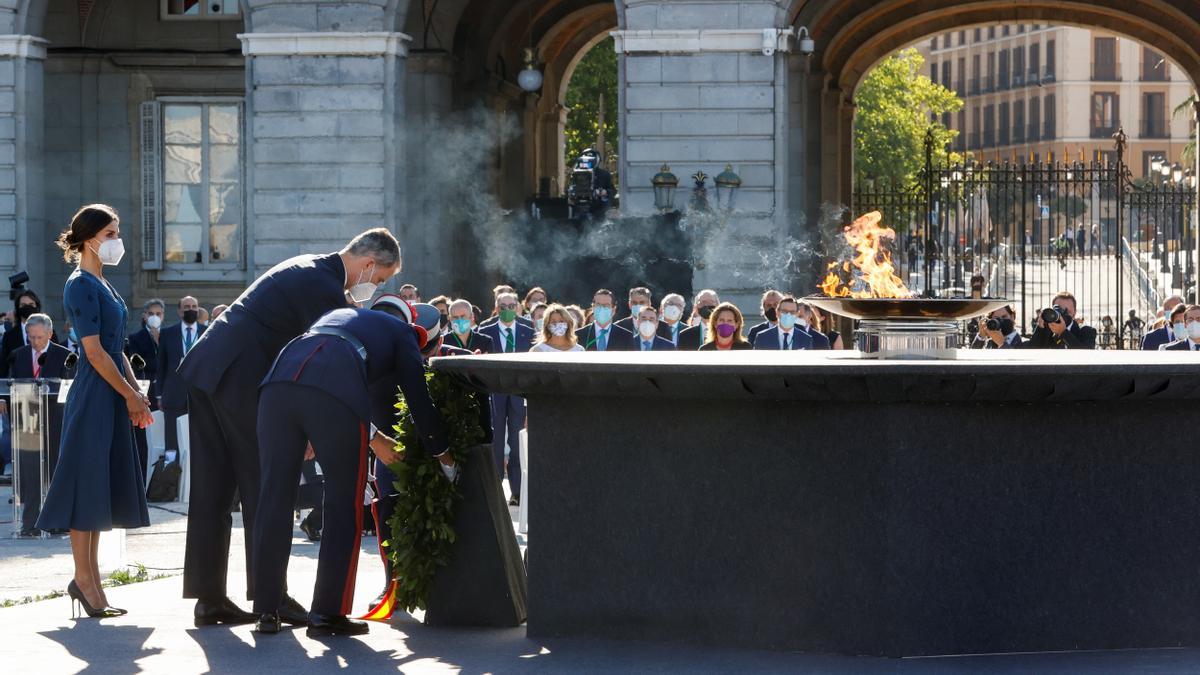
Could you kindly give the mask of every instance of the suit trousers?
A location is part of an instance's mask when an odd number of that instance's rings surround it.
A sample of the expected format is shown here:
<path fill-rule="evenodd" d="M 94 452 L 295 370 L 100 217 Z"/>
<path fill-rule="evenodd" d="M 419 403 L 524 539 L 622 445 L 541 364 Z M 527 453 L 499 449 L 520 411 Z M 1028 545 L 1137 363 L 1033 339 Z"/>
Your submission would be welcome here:
<path fill-rule="evenodd" d="M 491 395 L 493 435 L 493 453 L 498 475 L 502 482 L 505 475 L 505 446 L 509 449 L 508 462 L 508 476 L 510 489 L 513 497 L 519 497 L 521 485 L 521 470 L 519 446 L 519 432 L 525 426 L 526 410 L 526 403 L 523 398 L 504 394 Z"/>
<path fill-rule="evenodd" d="M 251 566 L 253 558 L 253 536 L 260 484 L 259 451 L 256 434 L 257 409 L 225 405 L 219 388 L 214 396 L 189 386 L 188 396 L 191 476 L 192 481 L 184 564 L 184 597 L 215 600 L 227 596 L 226 583 L 233 510 L 236 499 L 240 498 L 246 551 L 247 599 L 253 599 L 255 590 Z"/>
<path fill-rule="evenodd" d="M 391 559 L 389 553 L 390 549 L 383 548 L 382 544 L 392 538 L 389 523 L 394 513 L 397 499 L 394 486 L 395 477 L 391 470 L 380 459 L 374 459 L 374 490 L 376 498 L 372 503 L 372 514 L 376 524 L 377 541 L 379 545 L 379 552 L 383 563 L 385 579 L 384 587 L 391 583 L 393 576 Z"/>
<path fill-rule="evenodd" d="M 311 611 L 322 615 L 349 615 L 353 599 L 363 521 L 362 499 L 366 480 L 367 427 L 343 402 L 314 387 L 278 381 L 263 387 L 260 398 L 258 432 L 262 463 L 260 509 L 256 523 L 254 570 L 256 594 L 254 605 L 256 614 L 277 611 L 282 600 L 293 531 L 293 514 L 306 444 L 311 443 L 324 475 L 323 528 Z"/>

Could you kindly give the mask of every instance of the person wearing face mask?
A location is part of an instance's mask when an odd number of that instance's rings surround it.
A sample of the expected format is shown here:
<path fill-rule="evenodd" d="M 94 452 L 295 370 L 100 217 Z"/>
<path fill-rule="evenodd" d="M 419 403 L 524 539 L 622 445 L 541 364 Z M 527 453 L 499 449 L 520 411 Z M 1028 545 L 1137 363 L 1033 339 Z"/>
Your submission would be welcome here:
<path fill-rule="evenodd" d="M 593 322 L 576 330 L 576 338 L 586 351 L 630 351 L 634 349 L 634 337 L 631 332 L 614 324 L 615 306 L 615 296 L 611 290 L 601 288 L 593 294 L 592 316 Z"/>
<path fill-rule="evenodd" d="M 1184 322 L 1182 316 L 1186 308 L 1181 297 L 1177 296 L 1170 296 L 1163 303 L 1163 315 L 1166 319 L 1165 325 L 1144 335 L 1140 345 L 1142 350 L 1155 351 L 1168 344 L 1186 338 L 1185 334 L 1177 331 L 1177 325 Z"/>
<path fill-rule="evenodd" d="M 448 314 L 450 325 L 445 335 L 445 342 L 450 345 L 473 353 L 482 354 L 491 353 L 495 351 L 492 339 L 473 328 L 474 316 L 471 303 L 463 298 L 451 302 L 448 307 Z"/>
<path fill-rule="evenodd" d="M 519 501 L 521 474 L 519 454 L 519 432 L 525 426 L 526 412 L 525 399 L 507 394 L 491 394 L 493 430 L 492 446 L 498 475 L 502 483 L 507 469 L 511 497 L 509 505 L 517 505 Z M 498 321 L 481 329 L 482 333 L 492 340 L 496 353 L 521 353 L 530 351 L 534 340 L 533 329 L 518 321 L 519 302 L 516 293 L 503 292 L 497 297 Z"/>
<path fill-rule="evenodd" d="M 685 307 L 685 299 L 677 293 L 670 293 L 663 298 L 660 310 L 661 318 L 659 336 L 669 341 L 678 348 L 680 333 L 688 327 L 682 320 Z"/>
<path fill-rule="evenodd" d="M 197 600 L 193 615 L 196 625 L 252 623 L 256 615 L 241 609 L 228 597 L 226 587 L 231 519 L 235 497 L 240 498 L 249 574 L 253 557 L 255 518 L 259 497 L 258 386 L 287 342 L 306 332 L 319 317 L 334 309 L 370 301 L 379 285 L 391 279 L 401 268 L 400 245 L 388 230 L 378 227 L 359 234 L 339 251 L 320 255 L 304 254 L 280 262 L 253 282 L 193 344 L 176 371 L 187 387 L 191 456 L 191 491 L 183 577 L 184 597 Z M 308 624 L 308 614 L 298 602 L 285 595 L 279 609 L 281 620 L 294 625 Z M 254 578 L 247 574 L 247 597 L 254 599 Z"/>
<path fill-rule="evenodd" d="M 751 350 L 755 348 L 744 338 L 742 331 L 744 323 L 742 315 L 736 306 L 727 302 L 717 306 L 711 314 L 708 323 L 708 341 L 699 347 L 699 351 Z"/>
<path fill-rule="evenodd" d="M 1174 335 L 1183 336 L 1169 344 L 1162 346 L 1160 350 L 1167 351 L 1184 350 L 1196 352 L 1200 352 L 1200 305 L 1188 305 L 1185 309 L 1181 318 L 1174 328 Z"/>
<path fill-rule="evenodd" d="M 547 307 L 544 315 L 545 324 L 537 342 L 530 351 L 537 352 L 581 352 L 586 350 L 578 342 L 575 332 L 575 320 L 565 307 L 558 304 L 554 304 Z"/>
<path fill-rule="evenodd" d="M 671 341 L 659 336 L 660 324 L 657 311 L 651 304 L 641 308 L 637 317 L 638 321 L 637 325 L 638 331 L 635 341 L 635 350 L 640 351 L 675 351 L 676 347 Z"/>
<path fill-rule="evenodd" d="M 452 300 L 449 296 L 443 295 L 438 295 L 431 300 L 428 304 L 434 307 L 438 310 L 440 317 L 440 324 L 443 331 L 448 331 L 449 327 L 449 318 L 448 313 L 449 305 Z"/>
<path fill-rule="evenodd" d="M 521 304 L 525 309 L 524 314 L 528 317 L 532 317 L 533 309 L 536 305 L 548 305 L 548 296 L 546 291 L 540 286 L 536 286 L 528 290 Z"/>
<path fill-rule="evenodd" d="M 766 291 L 761 298 L 761 308 L 764 321 L 752 326 L 747 333 L 747 339 L 751 344 L 755 344 L 757 335 L 761 332 L 777 325 L 778 316 L 777 312 L 777 308 L 780 301 L 784 296 L 780 291 L 772 289 Z"/>
<path fill-rule="evenodd" d="M 645 287 L 636 287 L 629 290 L 627 306 L 630 312 L 629 316 L 615 322 L 615 325 L 622 328 L 636 336 L 638 332 L 638 316 L 642 308 L 652 306 L 652 295 L 650 290 Z"/>
<path fill-rule="evenodd" d="M 77 370 L 64 407 L 58 462 L 36 526 L 40 530 L 69 529 L 75 571 L 66 593 L 92 618 L 119 617 L 127 612 L 110 606 L 101 583 L 96 557 L 100 532 L 116 528 L 133 528 L 149 526 L 143 474 L 136 453 L 132 427 L 144 428 L 152 422 L 148 399 L 139 389 L 132 367 L 123 351 L 128 310 L 117 290 L 104 278 L 104 267 L 119 265 L 124 253 L 117 212 L 108 205 L 95 204 L 82 207 L 57 241 L 67 262 L 77 262 L 77 267 L 68 277 L 64 291 L 64 307 L 79 337 L 85 357 L 78 359 Z"/>
<path fill-rule="evenodd" d="M 142 321 L 143 327 L 138 331 L 129 335 L 126 341 L 125 352 L 134 367 L 135 376 L 140 380 L 145 380 L 149 382 L 148 396 L 152 411 L 157 410 L 160 391 L 157 380 L 157 369 L 158 341 L 165 306 L 162 300 L 152 299 L 143 304 Z M 148 457 L 148 439 L 144 429 L 135 429 L 135 436 L 139 459 L 144 472 Z"/>
<path fill-rule="evenodd" d="M 511 294 L 516 295 L 516 291 L 511 285 L 501 284 L 493 287 L 494 307 L 492 315 L 478 324 L 480 330 L 488 327 L 498 322 L 500 319 L 499 297 L 503 294 Z M 532 329 L 533 327 L 532 321 L 519 310 L 517 313 L 516 321 Z"/>
<path fill-rule="evenodd" d="M 533 329 L 535 336 L 540 335 L 544 327 L 544 317 L 547 306 L 545 303 L 537 303 L 530 309 L 528 317 L 533 323 Z"/>
<path fill-rule="evenodd" d="M 692 326 L 679 334 L 678 349 L 684 351 L 696 351 L 710 339 L 708 322 L 719 303 L 719 297 L 715 290 L 705 289 L 696 294 L 693 303 L 693 313 L 691 319 Z"/>
<path fill-rule="evenodd" d="M 829 350 L 831 347 L 828 337 L 820 331 L 819 320 L 811 306 L 803 302 L 799 302 L 796 325 L 799 330 L 808 335 L 812 343 L 811 349 L 818 350 Z"/>
<path fill-rule="evenodd" d="M 25 324 L 29 316 L 42 312 L 42 304 L 37 294 L 31 290 L 26 289 L 18 293 L 15 302 L 14 316 L 16 321 L 4 334 L 0 344 L 2 348 L 0 352 L 0 377 L 8 377 L 7 368 L 9 357 L 14 350 L 28 343 Z M 58 335 L 52 335 L 52 341 L 58 342 Z"/>
<path fill-rule="evenodd" d="M 166 450 L 178 450 L 177 419 L 188 413 L 187 396 L 187 384 L 177 372 L 180 364 L 207 329 L 199 323 L 198 300 L 191 296 L 185 296 L 178 302 L 177 313 L 179 321 L 162 329 L 158 346 L 156 371 L 159 378 L 160 407 L 164 414 L 164 428 L 165 446 Z"/>
<path fill-rule="evenodd" d="M 753 345 L 756 350 L 804 350 L 813 349 L 813 342 L 811 336 L 800 327 L 803 320 L 801 306 L 793 296 L 785 296 L 777 304 L 777 325 L 762 331 L 757 335 Z"/>

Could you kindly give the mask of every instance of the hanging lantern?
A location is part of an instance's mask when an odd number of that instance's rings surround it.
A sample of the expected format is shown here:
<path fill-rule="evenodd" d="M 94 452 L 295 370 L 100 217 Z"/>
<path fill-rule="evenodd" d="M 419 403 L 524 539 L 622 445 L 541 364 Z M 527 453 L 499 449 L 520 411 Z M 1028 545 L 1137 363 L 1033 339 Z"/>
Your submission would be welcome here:
<path fill-rule="evenodd" d="M 740 188 L 742 181 L 740 177 L 733 170 L 731 165 L 726 165 L 724 171 L 717 175 L 714 181 L 716 186 L 717 194 L 718 207 L 727 211 L 731 211 L 734 207 L 737 193 Z"/>
<path fill-rule="evenodd" d="M 541 87 L 543 82 L 543 74 L 536 68 L 534 52 L 532 48 L 526 48 L 524 51 L 525 68 L 519 72 L 517 79 L 521 89 L 530 93 L 538 91 Z"/>
<path fill-rule="evenodd" d="M 674 201 L 675 191 L 678 184 L 678 179 L 670 170 L 668 164 L 663 164 L 659 173 L 655 174 L 652 179 L 652 184 L 654 192 L 655 207 L 664 213 L 674 210 Z"/>

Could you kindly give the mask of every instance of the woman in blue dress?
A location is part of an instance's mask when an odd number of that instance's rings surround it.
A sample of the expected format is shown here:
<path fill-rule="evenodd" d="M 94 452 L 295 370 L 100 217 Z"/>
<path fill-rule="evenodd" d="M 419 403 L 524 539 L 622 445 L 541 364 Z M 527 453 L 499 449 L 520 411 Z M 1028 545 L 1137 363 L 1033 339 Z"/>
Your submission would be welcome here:
<path fill-rule="evenodd" d="M 37 524 L 41 530 L 69 529 L 75 572 L 67 590 L 73 604 L 78 602 L 89 616 L 99 618 L 123 615 L 126 611 L 108 606 L 97 564 L 97 551 L 100 531 L 149 526 L 142 470 L 134 444 L 133 425 L 145 428 L 151 422 L 148 399 L 139 390 L 132 368 L 123 351 L 127 314 L 125 302 L 103 275 L 103 266 L 119 264 L 125 250 L 119 236 L 119 218 L 111 206 L 96 204 L 81 208 L 57 240 L 66 261 L 79 263 L 64 287 L 64 307 L 81 346 L 81 358 L 64 409 L 58 463 Z"/>

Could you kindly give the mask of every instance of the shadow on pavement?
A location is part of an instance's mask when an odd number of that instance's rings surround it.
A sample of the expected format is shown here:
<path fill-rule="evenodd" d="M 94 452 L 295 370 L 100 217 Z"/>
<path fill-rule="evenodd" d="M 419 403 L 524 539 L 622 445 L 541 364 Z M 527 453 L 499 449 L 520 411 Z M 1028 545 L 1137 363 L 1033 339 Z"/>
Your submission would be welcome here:
<path fill-rule="evenodd" d="M 38 634 L 61 645 L 70 655 L 88 664 L 80 673 L 94 673 L 137 672 L 141 669 L 135 664 L 138 660 L 161 653 L 162 648 L 145 648 L 144 645 L 154 631 L 154 627 L 146 627 L 104 624 L 98 619 L 85 618 L 76 620 L 72 627 L 42 632 Z"/>

